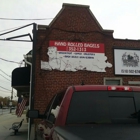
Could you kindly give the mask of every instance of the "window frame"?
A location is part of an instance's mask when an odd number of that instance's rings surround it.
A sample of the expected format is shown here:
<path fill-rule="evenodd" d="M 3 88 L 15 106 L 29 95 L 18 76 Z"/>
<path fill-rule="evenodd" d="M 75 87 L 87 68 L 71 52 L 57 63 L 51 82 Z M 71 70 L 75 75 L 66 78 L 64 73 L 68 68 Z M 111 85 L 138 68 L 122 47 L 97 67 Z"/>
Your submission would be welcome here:
<path fill-rule="evenodd" d="M 53 124 L 55 123 L 55 119 L 54 115 L 51 113 L 51 110 L 54 109 L 59 105 L 59 107 L 61 103 L 65 94 L 65 91 L 63 91 L 54 95 L 52 101 L 51 99 L 52 103 L 51 102 L 50 107 L 48 109 L 48 114 L 46 110 L 45 114 L 46 112 L 47 116 L 46 114 L 47 118 L 46 116 L 46 121 Z M 54 117 L 53 119 L 54 119 L 52 122 L 50 119 L 50 117 Z M 58 104 L 57 105 L 58 102 L 60 103 Z M 59 99 L 60 99 L 61 100 L 59 100 Z"/>

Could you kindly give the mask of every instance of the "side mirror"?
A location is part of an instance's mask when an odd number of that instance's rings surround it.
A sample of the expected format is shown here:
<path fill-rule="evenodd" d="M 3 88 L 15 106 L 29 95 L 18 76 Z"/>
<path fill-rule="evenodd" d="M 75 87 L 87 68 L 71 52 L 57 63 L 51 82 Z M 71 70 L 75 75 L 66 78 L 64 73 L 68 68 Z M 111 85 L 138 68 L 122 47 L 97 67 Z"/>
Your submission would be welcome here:
<path fill-rule="evenodd" d="M 28 113 L 27 117 L 32 118 L 39 118 L 39 111 L 37 110 L 29 110 Z"/>

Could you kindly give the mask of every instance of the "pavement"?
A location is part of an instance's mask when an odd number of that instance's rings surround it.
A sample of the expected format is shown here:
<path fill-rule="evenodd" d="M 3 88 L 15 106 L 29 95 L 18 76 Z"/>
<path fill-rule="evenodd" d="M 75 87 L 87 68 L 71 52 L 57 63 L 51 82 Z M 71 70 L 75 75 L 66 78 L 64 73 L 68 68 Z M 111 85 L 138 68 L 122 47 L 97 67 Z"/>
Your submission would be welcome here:
<path fill-rule="evenodd" d="M 11 114 L 8 109 L 8 112 L 4 114 L 0 114 L 0 140 L 27 140 L 28 138 L 28 123 L 27 123 L 25 114 L 24 113 L 21 117 L 17 117 L 13 111 L 12 112 Z M 19 134 L 18 132 L 17 135 L 14 135 L 14 130 L 9 130 L 14 122 L 19 122 L 23 119 L 24 119 L 23 123 L 19 130 Z"/>

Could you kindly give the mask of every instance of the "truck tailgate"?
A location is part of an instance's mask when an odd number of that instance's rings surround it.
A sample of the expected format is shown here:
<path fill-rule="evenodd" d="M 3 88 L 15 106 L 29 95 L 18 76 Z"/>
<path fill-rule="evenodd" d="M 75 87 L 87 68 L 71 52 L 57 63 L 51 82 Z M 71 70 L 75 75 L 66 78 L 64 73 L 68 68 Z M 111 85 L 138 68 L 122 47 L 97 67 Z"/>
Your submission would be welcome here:
<path fill-rule="evenodd" d="M 93 124 L 95 125 L 75 126 L 69 126 L 61 127 L 57 127 L 54 129 L 56 133 L 57 133 L 65 139 L 70 140 L 140 140 L 140 125 L 138 124 L 104 124 Z"/>

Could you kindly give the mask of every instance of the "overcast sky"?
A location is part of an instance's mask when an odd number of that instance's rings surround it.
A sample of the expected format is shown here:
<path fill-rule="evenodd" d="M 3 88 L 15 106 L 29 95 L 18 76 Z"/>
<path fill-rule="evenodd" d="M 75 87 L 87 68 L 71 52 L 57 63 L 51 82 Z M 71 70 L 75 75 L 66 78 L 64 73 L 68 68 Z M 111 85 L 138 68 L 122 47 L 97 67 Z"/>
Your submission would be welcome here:
<path fill-rule="evenodd" d="M 15 29 L 15 27 L 20 27 L 34 22 L 38 24 L 48 25 L 60 10 L 62 7 L 62 3 L 67 3 L 89 5 L 92 12 L 102 27 L 103 29 L 107 29 L 114 30 L 114 35 L 113 33 L 114 38 L 129 39 L 133 39 L 135 40 L 140 39 L 140 1 L 138 0 L 82 0 L 1 0 L 0 7 L 0 34 L 9 31 L 9 29 Z M 20 66 L 20 62 L 24 59 L 22 56 L 30 51 L 32 47 L 32 43 L 19 42 L 9 41 L 0 41 L 0 96 L 6 97 L 11 96 L 11 78 L 9 77 L 14 69 Z M 32 29 L 32 26 L 12 33 L 0 36 L 0 39 L 8 38 L 13 36 L 31 33 Z M 45 20 L 5 20 L 2 18 L 15 19 L 47 19 Z M 14 89 L 14 94 L 16 97 L 16 92 Z M 15 62 L 8 62 L 13 61 Z M 30 38 L 25 38 L 28 39 Z"/>

